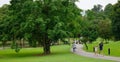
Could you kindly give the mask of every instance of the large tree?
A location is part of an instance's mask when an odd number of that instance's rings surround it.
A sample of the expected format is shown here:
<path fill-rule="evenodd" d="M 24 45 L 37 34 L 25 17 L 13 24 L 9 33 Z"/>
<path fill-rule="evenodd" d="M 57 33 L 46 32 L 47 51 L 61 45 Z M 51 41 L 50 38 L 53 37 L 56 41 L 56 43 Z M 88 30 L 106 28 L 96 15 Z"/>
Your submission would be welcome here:
<path fill-rule="evenodd" d="M 81 25 L 82 27 L 81 31 L 81 35 L 88 38 L 88 41 L 93 42 L 91 41 L 97 40 L 95 39 L 99 36 L 98 33 L 98 24 L 100 20 L 104 19 L 104 14 L 103 13 L 102 6 L 98 4 L 99 5 L 94 5 L 94 6 L 91 10 L 87 10 L 86 13 L 87 14 L 83 17 L 83 21 L 81 21 Z"/>
<path fill-rule="evenodd" d="M 2 46 L 4 47 L 7 41 L 7 39 L 9 39 L 10 38 L 7 33 L 10 31 L 8 30 L 6 30 L 8 29 L 4 27 L 9 27 L 5 25 L 8 25 L 8 22 L 5 21 L 7 17 L 8 19 L 9 15 L 8 17 L 9 10 L 8 9 L 9 5 L 5 5 L 7 4 L 3 5 L 4 6 L 0 7 L 0 41 L 2 41 Z M 3 23 L 6 22 L 5 24 Z"/>
<path fill-rule="evenodd" d="M 5 34 L 9 34 L 8 36 L 12 37 L 9 39 L 13 41 L 13 46 L 17 47 L 18 43 L 16 40 L 19 40 L 24 39 L 28 41 L 29 41 L 30 46 L 35 46 L 37 42 L 43 46 L 43 49 L 45 54 L 49 54 L 50 52 L 50 43 L 54 41 L 56 41 L 60 39 L 66 38 L 70 36 L 73 36 L 75 32 L 74 33 L 74 29 L 76 30 L 79 25 L 76 23 L 80 21 L 76 20 L 76 17 L 80 16 L 80 11 L 75 4 L 76 0 L 33 0 L 11 0 L 10 3 L 11 3 L 9 9 L 10 12 L 9 15 L 11 17 L 7 18 L 6 22 L 5 22 L 1 24 L 9 23 L 3 28 L 6 28 L 6 32 L 8 28 L 9 30 L 9 32 Z M 70 31 L 71 27 L 73 27 L 72 30 L 71 29 Z"/>
<path fill-rule="evenodd" d="M 112 18 L 112 30 L 116 40 L 120 40 L 120 1 L 119 1 L 113 6 L 113 10 L 111 18 Z"/>

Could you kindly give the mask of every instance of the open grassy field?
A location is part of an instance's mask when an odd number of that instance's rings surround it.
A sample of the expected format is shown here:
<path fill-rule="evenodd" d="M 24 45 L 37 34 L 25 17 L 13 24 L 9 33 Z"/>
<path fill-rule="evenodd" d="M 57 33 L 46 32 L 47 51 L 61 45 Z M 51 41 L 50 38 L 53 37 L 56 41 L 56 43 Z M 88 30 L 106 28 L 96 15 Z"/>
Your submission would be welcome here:
<path fill-rule="evenodd" d="M 108 48 L 110 48 L 111 52 L 111 54 L 109 55 L 114 56 L 120 57 L 120 41 L 117 42 L 109 42 L 108 44 L 104 44 L 103 49 L 103 53 L 104 55 L 108 55 Z M 89 52 L 93 52 L 93 47 L 99 44 L 98 42 L 95 42 L 91 44 L 88 44 L 88 48 L 89 46 L 88 50 Z M 85 50 L 85 47 L 84 48 Z M 87 50 L 86 49 L 86 51 L 87 51 Z"/>
<path fill-rule="evenodd" d="M 51 47 L 52 51 L 52 54 L 48 55 L 42 55 L 42 48 L 26 48 L 22 49 L 19 53 L 15 53 L 14 50 L 8 49 L 4 50 L 0 50 L 0 62 L 115 62 L 113 61 L 106 60 L 96 59 L 92 58 L 84 57 L 74 54 L 70 52 L 70 46 L 66 45 L 62 45 L 60 46 L 53 46 Z"/>

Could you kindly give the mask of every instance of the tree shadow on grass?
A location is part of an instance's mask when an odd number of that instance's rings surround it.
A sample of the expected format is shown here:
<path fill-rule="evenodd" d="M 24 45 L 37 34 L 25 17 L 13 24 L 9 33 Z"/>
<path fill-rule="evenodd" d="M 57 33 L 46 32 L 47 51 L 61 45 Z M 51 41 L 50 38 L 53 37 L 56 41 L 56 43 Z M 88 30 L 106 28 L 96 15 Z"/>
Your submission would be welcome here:
<path fill-rule="evenodd" d="M 70 54 L 70 52 L 68 46 L 67 47 L 67 48 L 63 46 L 64 47 L 59 46 L 61 47 L 58 46 L 54 46 L 56 47 L 51 48 L 51 54 L 47 55 L 44 55 L 43 52 L 42 48 L 27 48 L 21 49 L 19 53 L 17 53 L 13 50 L 9 49 L 10 50 L 0 51 L 0 58 L 19 58 L 32 57 L 40 57 L 47 56 L 60 55 Z"/>
<path fill-rule="evenodd" d="M 39 52 L 35 52 L 37 53 L 12 53 L 1 55 L 0 54 L 0 58 L 19 58 L 32 57 L 37 57 L 50 56 L 61 55 L 70 54 L 70 52 L 52 52 L 51 54 L 47 55 L 44 54 Z"/>
<path fill-rule="evenodd" d="M 41 50 L 36 48 L 32 48 L 30 49 L 24 49 L 17 53 L 13 50 L 11 49 L 1 50 L 0 53 L 0 58 L 16 58 L 29 57 L 41 56 L 45 56 L 43 55 Z"/>
<path fill-rule="evenodd" d="M 70 52 L 68 51 L 52 51 L 51 54 L 47 55 L 46 55 L 41 52 L 21 52 L 17 53 L 13 52 L 14 53 L 8 53 L 1 55 L 0 54 L 0 58 L 19 58 L 32 57 L 38 57 L 47 56 L 60 55 L 70 54 Z"/>
<path fill-rule="evenodd" d="M 22 57 L 20 58 L 25 57 L 30 57 L 41 56 L 45 56 L 41 53 L 22 53 L 24 54 L 18 53 L 12 53 L 8 54 L 0 55 L 1 58 L 15 58 L 13 57 L 18 58 L 19 58 Z"/>

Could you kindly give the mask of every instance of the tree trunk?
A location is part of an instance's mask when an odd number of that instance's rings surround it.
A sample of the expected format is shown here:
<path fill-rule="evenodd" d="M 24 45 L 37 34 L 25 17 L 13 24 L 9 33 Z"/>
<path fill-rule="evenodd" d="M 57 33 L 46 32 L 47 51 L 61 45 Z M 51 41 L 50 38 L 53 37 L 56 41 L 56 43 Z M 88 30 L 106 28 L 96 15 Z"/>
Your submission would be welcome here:
<path fill-rule="evenodd" d="M 45 38 L 45 39 L 43 47 L 44 53 L 45 54 L 50 54 L 50 41 L 46 35 Z"/>
<path fill-rule="evenodd" d="M 44 48 L 44 54 L 50 54 L 50 45 L 47 43 L 45 43 Z"/>
<path fill-rule="evenodd" d="M 86 46 L 86 50 L 88 50 L 88 47 L 86 42 L 84 42 L 85 46 Z"/>

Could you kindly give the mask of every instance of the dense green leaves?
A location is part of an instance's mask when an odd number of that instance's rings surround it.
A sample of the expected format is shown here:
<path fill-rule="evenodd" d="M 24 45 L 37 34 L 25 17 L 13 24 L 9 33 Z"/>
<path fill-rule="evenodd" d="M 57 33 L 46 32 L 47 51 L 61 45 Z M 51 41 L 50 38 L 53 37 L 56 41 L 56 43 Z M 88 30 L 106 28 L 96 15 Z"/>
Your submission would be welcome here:
<path fill-rule="evenodd" d="M 22 39 L 29 42 L 29 46 L 36 47 L 37 45 L 45 47 L 43 49 L 45 54 L 49 54 L 50 52 L 50 44 L 58 41 L 59 40 L 65 40 L 65 38 L 74 38 L 83 37 L 83 39 L 82 41 L 86 44 L 87 41 L 93 42 L 96 38 L 101 37 L 105 39 L 109 39 L 113 36 L 111 32 L 111 30 L 113 31 L 115 38 L 119 39 L 119 24 L 120 26 L 119 19 L 120 10 L 119 7 L 119 1 L 118 3 L 114 5 L 108 4 L 105 8 L 105 10 L 103 10 L 101 5 L 98 5 L 100 4 L 94 6 L 93 9 L 85 11 L 86 12 L 84 16 L 81 16 L 80 14 L 81 10 L 76 7 L 75 2 L 78 0 L 11 0 L 10 3 L 10 5 L 4 5 L 4 6 L 0 8 L 0 39 L 4 45 L 6 41 L 12 41 L 12 48 L 13 46 L 16 52 L 17 52 L 20 50 L 19 45 L 20 47 L 19 43 L 21 42 L 21 38 Z M 111 16 L 112 14 L 112 18 Z M 112 25 L 111 24 L 112 22 Z M 112 30 L 111 28 L 112 27 Z"/>
<path fill-rule="evenodd" d="M 92 41 L 96 40 L 96 38 L 100 37 L 104 39 L 110 39 L 112 37 L 111 26 L 111 20 L 109 19 L 110 15 L 111 14 L 107 14 L 111 11 L 112 11 L 112 6 L 108 7 L 110 6 L 108 4 L 103 12 L 102 7 L 102 6 L 98 4 L 99 5 L 95 5 L 93 9 L 89 10 L 86 11 L 86 14 L 83 19 L 84 21 L 81 22 L 82 29 L 81 30 L 81 34 L 83 37 L 87 37 L 88 41 L 92 42 Z"/>
<path fill-rule="evenodd" d="M 113 5 L 112 4 L 108 4 L 108 6 L 107 4 L 104 10 L 105 15 L 109 18 L 113 17 L 112 16 L 113 9 Z"/>
<path fill-rule="evenodd" d="M 111 20 L 109 19 L 104 19 L 106 20 L 101 20 L 98 24 L 98 29 L 99 37 L 103 38 L 104 39 L 110 39 L 112 37 L 111 24 Z"/>
<path fill-rule="evenodd" d="M 1 24 L 6 24 L 2 27 L 6 28 L 5 31 L 7 31 L 8 27 L 10 28 L 8 33 L 4 32 L 2 33 L 5 33 L 4 37 L 7 38 L 7 37 L 11 37 L 12 43 L 17 47 L 18 45 L 16 40 L 20 40 L 23 39 L 27 41 L 28 41 L 30 46 L 35 46 L 37 41 L 39 43 L 44 47 L 44 52 L 45 54 L 49 54 L 50 52 L 50 43 L 54 41 L 58 41 L 59 39 L 63 39 L 69 37 L 70 37 L 71 34 L 76 35 L 75 31 L 76 33 L 77 28 L 76 28 L 79 24 L 76 23 L 78 22 L 79 21 L 75 19 L 79 16 L 80 16 L 80 12 L 81 10 L 77 8 L 77 6 L 75 4 L 75 0 L 33 0 L 12 0 L 10 1 L 11 5 L 9 6 L 9 10 L 10 12 L 8 13 L 9 17 L 4 23 L 2 20 Z M 20 50 L 16 48 L 15 48 L 17 53 Z M 69 29 L 73 26 L 72 30 L 70 31 Z M 69 25 L 72 24 L 71 26 Z"/>
<path fill-rule="evenodd" d="M 119 2 L 114 5 L 113 13 L 111 19 L 112 17 L 112 30 L 114 35 L 116 39 L 116 40 L 120 40 L 120 1 L 117 1 Z"/>

